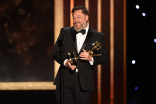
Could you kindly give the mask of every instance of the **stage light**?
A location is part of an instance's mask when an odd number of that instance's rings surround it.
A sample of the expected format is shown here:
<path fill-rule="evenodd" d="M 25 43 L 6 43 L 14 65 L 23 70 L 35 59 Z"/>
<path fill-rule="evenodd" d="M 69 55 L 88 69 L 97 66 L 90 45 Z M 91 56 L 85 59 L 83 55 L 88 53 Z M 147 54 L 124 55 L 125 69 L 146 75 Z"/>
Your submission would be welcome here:
<path fill-rule="evenodd" d="M 132 60 L 132 64 L 135 64 L 137 62 L 134 60 Z"/>
<path fill-rule="evenodd" d="M 139 5 L 136 5 L 136 9 L 139 9 L 140 8 Z"/>
<path fill-rule="evenodd" d="M 156 43 L 156 39 L 154 39 L 154 43 Z"/>
<path fill-rule="evenodd" d="M 146 15 L 146 13 L 143 12 L 142 15 L 144 18 Z"/>
<path fill-rule="evenodd" d="M 138 90 L 138 87 L 136 85 L 135 90 Z"/>

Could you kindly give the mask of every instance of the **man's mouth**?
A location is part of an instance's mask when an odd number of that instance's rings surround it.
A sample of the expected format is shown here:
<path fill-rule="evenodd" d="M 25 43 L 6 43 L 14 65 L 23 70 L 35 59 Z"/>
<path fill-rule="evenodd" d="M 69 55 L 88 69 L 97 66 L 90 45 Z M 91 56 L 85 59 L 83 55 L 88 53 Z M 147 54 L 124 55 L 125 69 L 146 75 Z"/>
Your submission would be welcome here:
<path fill-rule="evenodd" d="M 81 23 L 75 23 L 75 25 L 79 25 Z"/>

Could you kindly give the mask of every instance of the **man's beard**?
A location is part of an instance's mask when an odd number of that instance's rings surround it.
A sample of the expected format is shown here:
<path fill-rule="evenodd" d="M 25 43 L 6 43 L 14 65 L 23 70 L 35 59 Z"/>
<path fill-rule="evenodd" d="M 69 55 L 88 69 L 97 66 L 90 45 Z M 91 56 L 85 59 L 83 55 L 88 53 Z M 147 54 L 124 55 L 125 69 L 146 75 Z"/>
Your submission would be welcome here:
<path fill-rule="evenodd" d="M 82 25 L 78 28 L 75 27 L 77 26 L 74 26 L 74 28 L 77 32 L 80 31 L 85 28 L 86 24 L 86 23 Z"/>

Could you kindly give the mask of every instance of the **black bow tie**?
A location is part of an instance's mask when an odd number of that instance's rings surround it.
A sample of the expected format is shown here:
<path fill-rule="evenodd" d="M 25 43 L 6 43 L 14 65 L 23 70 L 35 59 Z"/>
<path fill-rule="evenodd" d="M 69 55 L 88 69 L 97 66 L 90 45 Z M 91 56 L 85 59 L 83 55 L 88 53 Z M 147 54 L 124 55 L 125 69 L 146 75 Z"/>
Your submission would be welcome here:
<path fill-rule="evenodd" d="M 84 35 L 86 32 L 86 30 L 84 28 L 83 30 L 76 32 L 76 34 L 81 33 Z"/>

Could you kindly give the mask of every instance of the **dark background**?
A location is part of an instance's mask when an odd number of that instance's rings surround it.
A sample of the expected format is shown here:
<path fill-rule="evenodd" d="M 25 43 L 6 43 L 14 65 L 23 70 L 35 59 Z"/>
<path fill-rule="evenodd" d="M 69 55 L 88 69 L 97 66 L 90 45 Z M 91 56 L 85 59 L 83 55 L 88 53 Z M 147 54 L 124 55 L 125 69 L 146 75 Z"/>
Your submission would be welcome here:
<path fill-rule="evenodd" d="M 155 81 L 156 57 L 156 43 L 154 43 L 154 39 L 156 39 L 155 25 L 154 24 L 156 23 L 155 19 L 156 19 L 154 15 L 153 14 L 156 10 L 153 2 L 145 0 L 127 0 L 127 103 L 130 104 L 156 104 L 155 97 L 156 99 Z M 140 9 L 136 9 L 135 7 L 136 5 L 140 5 Z M 136 64 L 132 64 L 132 60 L 136 60 Z M 147 14 L 144 18 L 142 15 L 143 12 Z M 135 87 L 138 87 L 138 90 L 135 90 Z"/>
<path fill-rule="evenodd" d="M 24 74 L 22 76 L 30 75 L 36 76 L 38 81 L 43 80 L 45 75 L 37 75 L 40 73 L 36 73 L 37 70 L 44 71 L 48 67 L 49 71 L 50 75 L 53 75 L 53 70 L 51 70 L 51 67 L 46 64 L 48 61 L 49 65 L 53 65 L 53 61 L 51 58 L 51 51 L 53 48 L 53 24 L 54 20 L 53 13 L 54 10 L 53 5 L 53 1 L 49 0 L 22 0 L 20 4 L 17 5 L 20 0 L 0 0 L 0 8 L 4 7 L 0 12 L 0 62 L 1 60 L 0 80 L 7 81 L 18 81 L 15 76 L 13 80 L 10 76 L 16 75 L 20 71 Z M 127 104 L 156 104 L 155 97 L 156 99 L 155 92 L 155 69 L 156 49 L 156 43 L 154 43 L 154 38 L 156 38 L 155 25 L 155 17 L 154 15 L 155 11 L 154 2 L 149 1 L 145 0 L 127 0 Z M 20 91 L 0 91 L 0 104 L 54 104 L 56 103 L 54 98 L 55 94 L 55 90 L 40 90 Z M 11 75 L 5 76 L 1 73 L 8 73 L 7 69 L 11 68 L 17 69 L 9 73 Z M 23 66 L 26 66 L 26 72 L 20 70 L 18 70 Z M 24 45 L 25 49 L 23 49 L 23 43 L 30 43 L 30 45 Z M 20 38 L 19 40 L 12 36 L 15 32 L 14 36 L 18 36 Z M 132 65 L 132 60 L 136 60 L 136 64 Z M 5 66 L 9 65 L 12 61 L 12 66 L 6 68 Z M 45 78 L 45 80 L 53 80 L 51 76 L 50 78 Z M 5 9 L 5 5 L 9 5 L 9 9 Z M 135 8 L 136 5 L 140 5 L 140 9 Z M 40 63 L 40 68 L 34 65 Z M 145 17 L 142 16 L 142 12 L 146 13 Z M 2 78 L 5 77 L 10 78 L 6 80 Z M 48 54 L 44 51 L 49 49 Z M 31 80 L 28 78 L 22 80 Z M 135 90 L 135 87 L 138 87 L 138 90 Z M 37 40 L 33 40 L 33 36 Z M 29 39 L 34 42 L 32 44 Z M 40 61 L 34 61 L 38 59 Z M 31 81 L 34 81 L 34 77 Z M 28 33 L 30 35 L 25 35 Z M 49 46 L 51 48 L 46 48 Z M 20 50 L 20 53 L 17 51 Z"/>
<path fill-rule="evenodd" d="M 31 82 L 36 81 L 53 81 L 54 79 L 54 62 L 52 57 L 52 53 L 54 40 L 54 1 L 52 0 L 0 0 L 0 81 L 3 82 L 23 82 L 27 81 Z"/>

